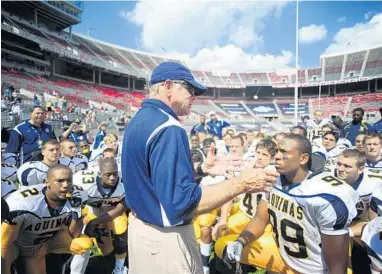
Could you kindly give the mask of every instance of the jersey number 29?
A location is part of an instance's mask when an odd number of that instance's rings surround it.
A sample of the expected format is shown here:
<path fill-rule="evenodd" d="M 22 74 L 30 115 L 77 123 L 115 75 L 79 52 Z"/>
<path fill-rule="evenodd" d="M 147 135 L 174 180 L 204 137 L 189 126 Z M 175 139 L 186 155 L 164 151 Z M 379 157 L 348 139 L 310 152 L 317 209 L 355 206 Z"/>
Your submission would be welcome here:
<path fill-rule="evenodd" d="M 304 234 L 303 229 L 300 225 L 290 221 L 291 220 L 283 219 L 280 222 L 280 228 L 281 236 L 283 237 L 284 241 L 289 242 L 298 246 L 297 251 L 293 251 L 287 246 L 283 246 L 287 254 L 295 258 L 304 259 L 308 257 L 306 246 L 304 239 Z M 279 237 L 280 236 L 277 227 L 278 224 L 276 215 L 274 211 L 268 208 L 269 216 L 270 214 L 270 219 L 278 246 L 280 246 Z M 288 235 L 287 231 L 294 231 L 293 236 Z"/>

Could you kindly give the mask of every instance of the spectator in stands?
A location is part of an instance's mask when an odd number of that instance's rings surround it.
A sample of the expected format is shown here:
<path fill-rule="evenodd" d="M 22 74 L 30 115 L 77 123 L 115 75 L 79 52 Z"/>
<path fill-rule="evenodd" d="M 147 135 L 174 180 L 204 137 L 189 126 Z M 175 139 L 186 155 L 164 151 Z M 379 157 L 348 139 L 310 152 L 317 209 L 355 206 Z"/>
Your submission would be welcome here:
<path fill-rule="evenodd" d="M 14 104 L 12 106 L 12 113 L 16 114 L 16 115 L 20 116 L 22 112 L 21 105 L 21 104 L 17 99 Z"/>
<path fill-rule="evenodd" d="M 207 124 L 210 128 L 214 136 L 218 136 L 220 140 L 222 137 L 222 132 L 223 128 L 230 126 L 230 123 L 227 122 L 223 120 L 218 120 L 216 114 L 213 112 L 211 112 L 210 115 L 210 121 L 207 122 Z"/>
<path fill-rule="evenodd" d="M 71 124 L 70 126 L 60 137 L 61 140 L 65 139 L 69 139 L 73 141 L 78 146 L 79 141 L 87 141 L 90 145 L 94 141 L 92 137 L 90 136 L 89 132 L 86 127 L 86 125 L 81 125 L 81 121 L 77 119 L 77 121 Z"/>
<path fill-rule="evenodd" d="M 9 86 L 11 87 L 6 88 L 4 92 L 4 96 L 10 98 L 12 94 L 13 89 L 14 90 L 13 86 Z"/>
<path fill-rule="evenodd" d="M 103 122 L 98 126 L 98 131 L 96 135 L 95 140 L 93 144 L 93 149 L 98 149 L 99 146 L 104 139 L 104 138 L 106 135 L 106 124 L 107 123 Z"/>
<path fill-rule="evenodd" d="M 49 101 L 46 103 L 46 107 L 48 112 L 52 111 L 52 103 L 53 102 Z"/>
<path fill-rule="evenodd" d="M 8 109 L 10 105 L 10 98 L 8 96 L 4 96 L 2 100 L 1 101 L 1 109 Z"/>
<path fill-rule="evenodd" d="M 315 119 L 307 121 L 307 127 L 308 129 L 321 128 L 326 124 L 331 123 L 328 119 L 323 119 L 322 116 L 322 111 L 320 110 L 316 110 L 313 112 L 314 118 Z"/>
<path fill-rule="evenodd" d="M 198 133 L 199 131 L 203 131 L 207 133 L 213 133 L 209 126 L 207 125 L 206 120 L 206 116 L 204 115 L 200 115 L 200 122 L 192 127 L 190 134 L 190 135 L 194 135 Z"/>
<path fill-rule="evenodd" d="M 341 138 L 345 138 L 349 140 L 354 147 L 355 143 L 355 140 L 357 135 L 362 134 L 368 134 L 372 132 L 373 132 L 373 128 L 370 124 L 366 123 L 363 119 L 364 113 L 364 109 L 360 108 L 357 108 L 353 110 L 353 121 L 346 123 L 343 127 L 341 131 Z"/>
<path fill-rule="evenodd" d="M 39 99 L 35 93 L 33 100 L 34 107 L 35 106 L 40 106 L 40 102 Z"/>
<path fill-rule="evenodd" d="M 379 110 L 381 118 L 379 121 L 374 124 L 374 132 L 379 133 L 382 137 L 382 106 Z"/>
<path fill-rule="evenodd" d="M 40 106 L 34 107 L 30 115 L 30 120 L 22 123 L 18 125 L 13 129 L 11 133 L 9 142 L 6 149 L 6 152 L 9 153 L 19 154 L 19 158 L 20 164 L 31 161 L 35 154 L 40 152 L 42 142 L 51 139 L 56 139 L 56 137 L 52 126 L 43 122 L 43 118 L 45 115 L 45 110 Z"/>

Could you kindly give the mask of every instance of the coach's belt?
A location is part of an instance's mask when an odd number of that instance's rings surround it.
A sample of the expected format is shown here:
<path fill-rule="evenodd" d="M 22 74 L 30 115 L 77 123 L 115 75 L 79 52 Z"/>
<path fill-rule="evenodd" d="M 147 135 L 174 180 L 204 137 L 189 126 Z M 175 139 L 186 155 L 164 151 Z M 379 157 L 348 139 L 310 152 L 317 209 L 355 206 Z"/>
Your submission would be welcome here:
<path fill-rule="evenodd" d="M 192 223 L 193 218 L 189 218 L 185 220 L 184 220 L 182 224 L 175 225 L 170 227 L 160 227 L 162 228 L 166 228 L 177 227 L 189 225 Z M 138 216 L 137 215 L 135 212 L 136 211 L 131 210 L 131 212 L 135 218 L 139 219 L 141 221 L 145 224 L 151 226 L 155 226 L 159 227 L 159 226 L 149 223 L 143 220 Z"/>

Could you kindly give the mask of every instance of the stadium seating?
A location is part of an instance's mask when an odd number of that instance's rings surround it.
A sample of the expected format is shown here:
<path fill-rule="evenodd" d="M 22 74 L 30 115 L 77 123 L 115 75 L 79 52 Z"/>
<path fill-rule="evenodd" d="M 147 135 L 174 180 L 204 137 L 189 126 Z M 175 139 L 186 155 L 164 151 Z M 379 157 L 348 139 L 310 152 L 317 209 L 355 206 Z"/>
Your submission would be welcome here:
<path fill-rule="evenodd" d="M 346 78 L 358 77 L 360 75 L 363 63 L 366 53 L 366 51 L 362 51 L 360 52 L 352 53 L 347 55 L 347 59 L 346 61 L 344 75 L 343 77 Z"/>
<path fill-rule="evenodd" d="M 378 93 L 372 94 L 368 94 L 356 95 L 352 97 L 351 105 L 347 114 L 350 118 L 352 114 L 352 110 L 356 108 L 362 108 L 367 112 L 374 112 L 372 111 L 378 112 L 378 111 L 382 106 L 382 93 Z"/>
<path fill-rule="evenodd" d="M 348 100 L 348 96 L 338 96 L 334 97 L 321 97 L 320 99 L 316 98 L 311 99 L 313 110 L 318 110 L 318 109 L 322 110 L 324 118 L 325 117 L 329 117 L 334 114 L 344 115 L 345 110 L 345 106 Z"/>
<path fill-rule="evenodd" d="M 341 79 L 341 75 L 342 67 L 344 59 L 344 55 L 339 55 L 341 56 L 326 57 L 325 60 L 325 69 L 324 80 L 327 81 L 334 81 L 339 80 Z"/>
<path fill-rule="evenodd" d="M 363 75 L 364 76 L 382 75 L 382 47 L 378 47 L 380 48 L 371 49 L 368 57 Z"/>

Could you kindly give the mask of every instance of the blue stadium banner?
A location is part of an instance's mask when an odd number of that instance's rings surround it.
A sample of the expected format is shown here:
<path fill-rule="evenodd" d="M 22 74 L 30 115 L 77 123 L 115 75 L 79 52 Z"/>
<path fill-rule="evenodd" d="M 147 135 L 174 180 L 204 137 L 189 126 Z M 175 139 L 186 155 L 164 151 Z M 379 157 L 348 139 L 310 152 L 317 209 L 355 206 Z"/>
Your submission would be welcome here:
<path fill-rule="evenodd" d="M 278 105 L 284 115 L 294 115 L 295 104 L 293 103 L 278 103 Z M 307 102 L 300 102 L 302 103 L 298 103 L 298 114 L 309 114 L 309 103 Z"/>
<path fill-rule="evenodd" d="M 268 104 L 264 103 L 260 103 L 254 104 L 247 103 L 247 106 L 257 115 L 277 115 L 277 112 L 275 107 L 273 103 Z"/>
<path fill-rule="evenodd" d="M 217 103 L 217 105 L 225 111 L 230 114 L 251 115 L 246 111 L 246 110 L 241 103 Z"/>

